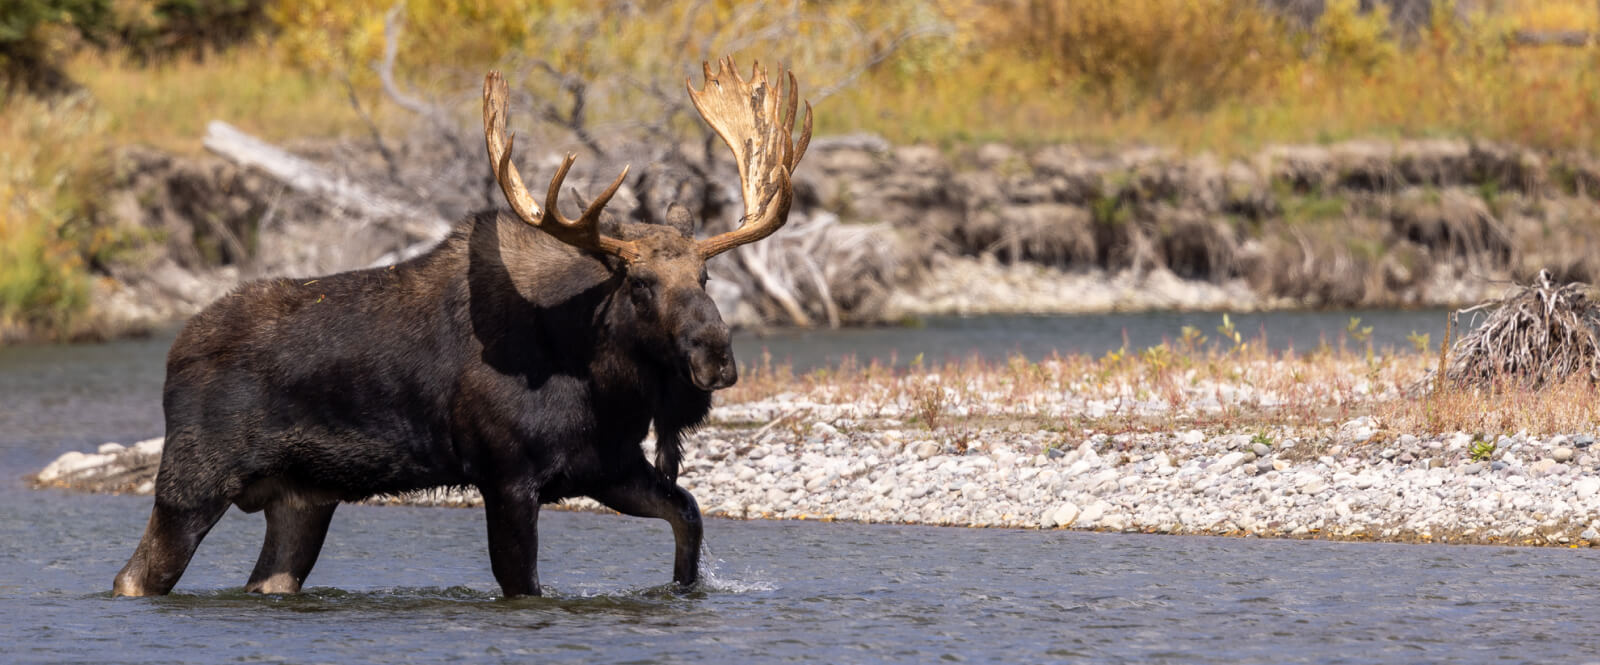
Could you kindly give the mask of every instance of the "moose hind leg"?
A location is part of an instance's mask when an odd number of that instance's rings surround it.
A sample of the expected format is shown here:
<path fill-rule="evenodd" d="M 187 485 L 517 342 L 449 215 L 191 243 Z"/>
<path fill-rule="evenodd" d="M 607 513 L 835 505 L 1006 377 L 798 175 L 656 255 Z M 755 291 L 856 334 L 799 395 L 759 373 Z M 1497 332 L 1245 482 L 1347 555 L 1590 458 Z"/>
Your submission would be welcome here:
<path fill-rule="evenodd" d="M 133 555 L 115 578 L 113 594 L 120 596 L 139 596 L 164 595 L 170 592 L 184 572 L 200 542 L 226 511 L 229 504 L 221 500 L 203 502 L 197 507 L 182 508 L 163 502 L 158 496 L 145 532 Z"/>
<path fill-rule="evenodd" d="M 274 594 L 288 594 L 297 593 L 317 560 L 337 504 L 304 504 L 291 499 L 280 499 L 268 504 L 264 510 L 267 522 L 266 534 L 259 557 L 245 588 L 247 592 Z"/>
<path fill-rule="evenodd" d="M 697 583 L 700 550 L 703 537 L 701 513 L 692 494 L 672 482 L 663 474 L 642 461 L 616 484 L 596 492 L 592 497 L 606 506 L 627 515 L 665 519 L 672 527 L 675 541 L 674 582 L 683 587 L 689 587 Z"/>

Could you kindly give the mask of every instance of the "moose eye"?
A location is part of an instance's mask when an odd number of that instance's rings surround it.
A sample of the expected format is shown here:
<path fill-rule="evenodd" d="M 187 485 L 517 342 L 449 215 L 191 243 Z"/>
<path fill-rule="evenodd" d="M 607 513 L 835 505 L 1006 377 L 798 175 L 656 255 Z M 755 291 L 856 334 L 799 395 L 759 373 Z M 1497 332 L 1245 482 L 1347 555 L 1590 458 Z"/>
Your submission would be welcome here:
<path fill-rule="evenodd" d="M 629 281 L 632 294 L 639 297 L 648 297 L 652 292 L 654 288 L 654 284 L 652 281 L 643 279 L 634 279 Z"/>

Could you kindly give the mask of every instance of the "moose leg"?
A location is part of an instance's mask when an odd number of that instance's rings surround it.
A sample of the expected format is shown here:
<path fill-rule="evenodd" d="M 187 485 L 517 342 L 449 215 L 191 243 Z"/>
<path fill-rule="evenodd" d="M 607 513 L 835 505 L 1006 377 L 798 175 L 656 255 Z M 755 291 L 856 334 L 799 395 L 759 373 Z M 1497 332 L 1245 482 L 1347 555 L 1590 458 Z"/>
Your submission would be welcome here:
<path fill-rule="evenodd" d="M 541 594 L 537 571 L 537 521 L 540 507 L 536 491 L 479 487 L 485 501 L 491 564 L 492 570 L 506 598 Z"/>
<path fill-rule="evenodd" d="M 664 519 L 671 524 L 675 539 L 674 582 L 686 588 L 698 582 L 698 564 L 703 533 L 701 515 L 697 503 L 692 494 L 668 480 L 666 476 L 642 461 L 636 467 L 616 484 L 598 491 L 590 496 L 603 504 L 626 515 Z"/>
<path fill-rule="evenodd" d="M 133 555 L 115 578 L 113 594 L 120 596 L 164 595 L 170 592 L 184 572 L 200 542 L 226 511 L 229 504 L 225 501 L 204 502 L 197 507 L 181 508 L 165 502 L 158 497 L 146 530 Z"/>
<path fill-rule="evenodd" d="M 299 592 L 302 584 L 317 560 L 337 504 L 307 505 L 287 500 L 277 500 L 267 505 L 264 511 L 267 522 L 265 539 L 257 562 L 244 591 L 272 594 L 290 594 Z"/>

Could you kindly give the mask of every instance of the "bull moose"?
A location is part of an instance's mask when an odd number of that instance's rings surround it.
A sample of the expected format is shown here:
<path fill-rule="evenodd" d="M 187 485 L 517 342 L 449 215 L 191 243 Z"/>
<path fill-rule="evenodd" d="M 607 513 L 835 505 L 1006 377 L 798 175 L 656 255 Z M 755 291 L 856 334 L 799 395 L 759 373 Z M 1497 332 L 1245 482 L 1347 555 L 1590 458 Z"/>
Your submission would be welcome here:
<path fill-rule="evenodd" d="M 725 57 L 714 74 L 707 63 L 702 89 L 686 84 L 694 107 L 734 152 L 746 213 L 738 229 L 696 240 L 688 212 L 674 206 L 663 225 L 628 222 L 600 228 L 603 209 L 622 183 L 627 169 L 574 220 L 558 210 L 558 193 L 575 156 L 569 155 L 554 174 L 542 206 L 530 195 L 511 160 L 513 140 L 505 131 L 507 85 L 496 71 L 485 76 L 483 116 L 489 163 L 511 209 L 470 215 L 428 252 L 399 264 L 306 280 L 276 279 L 247 284 L 207 307 L 187 323 L 169 351 L 163 401 L 167 438 L 157 477 L 153 511 L 141 541 L 113 584 L 117 595 L 164 595 L 175 586 L 200 542 L 230 506 L 266 513 L 266 538 L 245 590 L 266 593 L 297 593 L 317 559 L 337 503 L 440 486 L 475 486 L 485 501 L 491 570 L 506 596 L 539 595 L 536 524 L 541 504 L 584 495 L 624 514 L 666 519 L 675 538 L 673 581 L 684 586 L 696 584 L 703 523 L 694 497 L 676 484 L 683 433 L 706 417 L 713 393 L 738 379 L 727 326 L 704 288 L 707 259 L 772 234 L 785 223 L 792 199 L 790 175 L 804 154 L 811 134 L 811 106 L 795 139 L 798 85 L 780 69 L 772 83 L 758 63 L 747 81 Z M 658 439 L 653 466 L 640 446 L 653 424 Z"/>

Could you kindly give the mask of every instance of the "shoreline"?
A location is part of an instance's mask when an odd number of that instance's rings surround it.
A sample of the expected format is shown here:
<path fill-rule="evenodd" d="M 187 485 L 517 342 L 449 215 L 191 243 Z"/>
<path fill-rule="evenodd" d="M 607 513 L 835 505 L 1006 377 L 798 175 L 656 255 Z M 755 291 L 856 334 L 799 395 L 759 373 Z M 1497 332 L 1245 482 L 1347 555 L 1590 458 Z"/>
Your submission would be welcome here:
<path fill-rule="evenodd" d="M 1070 451 L 1020 455 L 1007 443 L 1038 438 L 1038 432 L 993 438 L 992 452 L 929 452 L 929 439 L 902 441 L 900 429 L 845 435 L 819 421 L 810 428 L 846 438 L 853 447 L 863 438 L 907 444 L 896 454 L 881 449 L 853 459 L 830 454 L 838 438 L 800 443 L 761 443 L 744 429 L 706 428 L 687 457 L 680 484 L 695 494 L 706 516 L 730 519 L 802 520 L 976 528 L 1070 529 L 1106 532 L 1378 542 L 1539 546 L 1600 546 L 1600 497 L 1600 469 L 1587 449 L 1593 437 L 1509 438 L 1508 444 L 1537 458 L 1528 463 L 1494 464 L 1449 459 L 1460 454 L 1471 436 L 1461 431 L 1445 437 L 1412 437 L 1381 450 L 1344 451 L 1339 439 L 1297 440 L 1278 451 L 1258 456 L 1246 434 L 1205 435 L 1196 430 L 1141 434 L 1128 450 L 1110 452 L 1129 441 L 1099 434 Z M 157 455 L 106 446 L 95 454 L 69 453 L 29 479 L 31 486 L 88 492 L 151 495 Z M 475 491 L 438 489 L 367 499 L 367 504 L 473 508 L 483 505 Z M 612 513 L 592 500 L 576 498 L 546 508 Z M 777 480 L 771 469 L 820 459 L 820 464 Z M 1358 430 L 1366 425 L 1358 419 L 1339 428 Z M 1472 493 L 1482 498 L 1452 504 Z"/>
<path fill-rule="evenodd" d="M 720 397 L 707 424 L 689 438 L 679 483 L 695 494 L 706 516 L 742 519 L 785 519 L 1004 528 L 1066 528 L 1101 531 L 1423 543 L 1584 546 L 1600 544 L 1600 452 L 1590 427 L 1567 427 L 1568 433 L 1482 435 L 1463 428 L 1421 433 L 1403 409 L 1430 398 L 1407 394 L 1429 365 L 1420 355 L 1389 359 L 1381 369 L 1361 358 L 1251 360 L 1241 355 L 1211 355 L 1217 371 L 1184 370 L 1181 386 L 1091 376 L 1098 366 L 1056 361 L 965 370 L 952 366 L 902 374 L 876 369 L 818 380 L 758 376 Z M 105 445 L 94 453 L 69 452 L 29 479 L 30 486 L 147 494 L 153 485 L 160 440 Z M 372 499 L 368 503 L 444 506 L 480 506 L 473 491 L 433 490 Z M 1342 403 L 1351 417 L 1311 416 L 1304 406 Z M 605 510 L 585 499 L 567 502 L 558 509 Z M 1468 410 L 1479 399 L 1464 394 Z"/>

